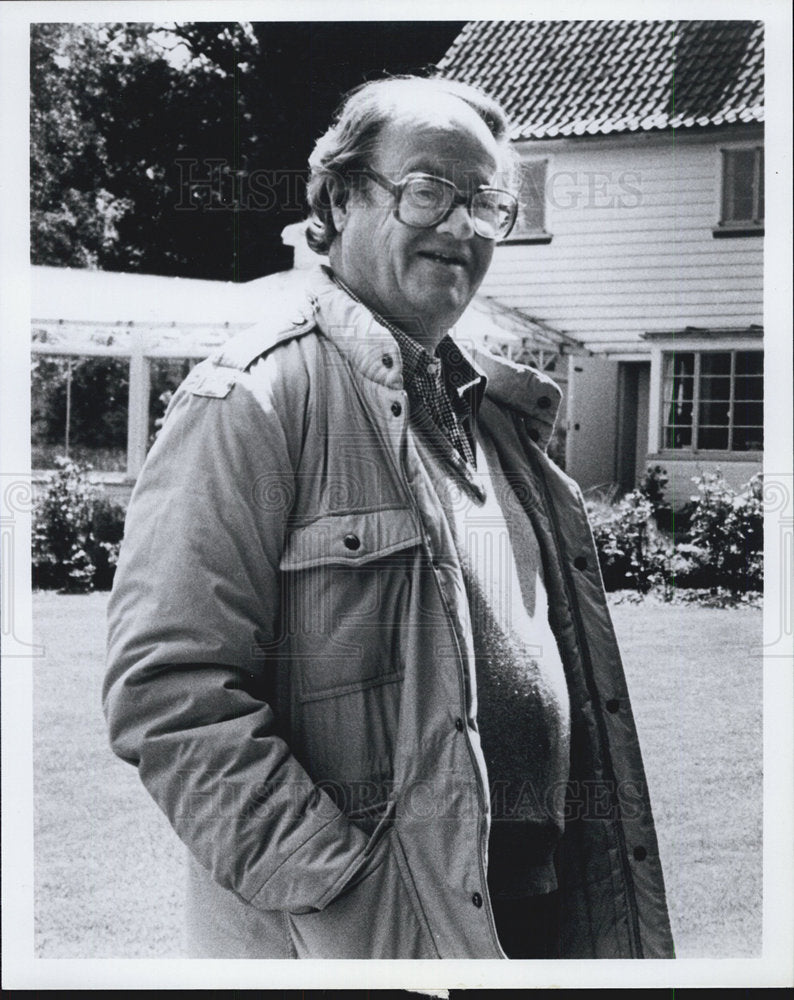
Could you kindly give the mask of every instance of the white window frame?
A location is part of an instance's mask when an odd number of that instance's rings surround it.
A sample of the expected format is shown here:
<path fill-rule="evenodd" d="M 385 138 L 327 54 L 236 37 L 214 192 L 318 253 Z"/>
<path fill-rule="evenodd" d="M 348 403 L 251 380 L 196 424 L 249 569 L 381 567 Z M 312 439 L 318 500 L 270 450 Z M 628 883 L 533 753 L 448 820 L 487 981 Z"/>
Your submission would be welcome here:
<path fill-rule="evenodd" d="M 652 357 L 652 385 L 656 389 L 652 394 L 652 408 L 649 432 L 656 439 L 649 441 L 649 457 L 684 460 L 697 458 L 705 460 L 738 461 L 757 461 L 764 455 L 762 450 L 701 449 L 697 447 L 697 437 L 699 393 L 699 356 L 708 353 L 730 353 L 732 357 L 731 366 L 731 386 L 729 428 L 729 447 L 733 438 L 733 408 L 736 353 L 751 351 L 764 353 L 762 343 L 756 338 L 738 341 L 708 343 L 686 340 L 672 341 L 654 346 Z M 664 397 L 664 357 L 672 353 L 694 353 L 696 358 L 693 399 L 693 444 L 686 448 L 671 448 L 665 446 L 665 431 L 667 424 Z"/>

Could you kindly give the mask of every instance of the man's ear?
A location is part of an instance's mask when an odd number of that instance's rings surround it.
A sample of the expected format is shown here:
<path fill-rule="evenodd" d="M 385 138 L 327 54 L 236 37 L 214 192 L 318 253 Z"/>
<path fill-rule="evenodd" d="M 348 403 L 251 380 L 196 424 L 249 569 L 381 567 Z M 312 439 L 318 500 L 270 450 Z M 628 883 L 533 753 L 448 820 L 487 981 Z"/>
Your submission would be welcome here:
<path fill-rule="evenodd" d="M 346 224 L 349 202 L 349 190 L 343 179 L 337 176 L 331 176 L 327 183 L 327 194 L 330 205 L 334 227 L 338 234 L 342 232 Z"/>

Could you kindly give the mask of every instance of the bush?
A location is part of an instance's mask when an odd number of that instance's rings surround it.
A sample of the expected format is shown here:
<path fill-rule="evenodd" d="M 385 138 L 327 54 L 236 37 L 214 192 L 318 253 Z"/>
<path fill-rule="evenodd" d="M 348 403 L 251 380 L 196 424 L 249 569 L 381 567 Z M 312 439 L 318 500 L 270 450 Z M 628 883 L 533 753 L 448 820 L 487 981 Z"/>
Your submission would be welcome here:
<path fill-rule="evenodd" d="M 640 492 L 647 498 L 651 505 L 653 516 L 657 526 L 664 532 L 673 532 L 675 528 L 675 519 L 671 507 L 664 494 L 669 478 L 665 469 L 659 465 L 652 466 L 648 465 L 645 475 L 639 487 Z"/>
<path fill-rule="evenodd" d="M 760 474 L 753 477 L 741 493 L 737 494 L 725 481 L 720 471 L 694 478 L 699 493 L 692 498 L 688 539 L 676 547 L 676 563 L 674 569 L 677 586 L 724 588 L 733 594 L 763 589 L 763 532 L 762 479 Z"/>
<path fill-rule="evenodd" d="M 80 592 L 111 587 L 123 531 L 124 509 L 105 498 L 101 486 L 90 482 L 88 475 L 91 468 L 60 456 L 55 459 L 57 469 L 49 478 L 45 489 L 35 501 L 32 538 L 34 586 Z"/>
<path fill-rule="evenodd" d="M 639 490 L 634 490 L 614 505 L 592 502 L 587 504 L 605 586 L 608 591 L 629 588 L 645 593 L 664 580 L 666 567 L 672 551 L 672 545 L 659 530 L 654 522 L 652 502 Z"/>
<path fill-rule="evenodd" d="M 649 466 L 643 485 L 616 503 L 589 500 L 588 509 L 606 590 L 611 591 L 628 588 L 644 593 L 659 587 L 666 599 L 672 599 L 675 591 L 682 588 L 707 590 L 721 602 L 733 603 L 737 595 L 763 590 L 763 524 L 761 475 L 755 476 L 738 496 L 718 471 L 693 478 L 699 490 L 687 506 L 687 530 L 683 540 L 675 544 L 670 530 L 660 530 L 673 521 L 663 493 L 667 478 L 664 468 Z"/>

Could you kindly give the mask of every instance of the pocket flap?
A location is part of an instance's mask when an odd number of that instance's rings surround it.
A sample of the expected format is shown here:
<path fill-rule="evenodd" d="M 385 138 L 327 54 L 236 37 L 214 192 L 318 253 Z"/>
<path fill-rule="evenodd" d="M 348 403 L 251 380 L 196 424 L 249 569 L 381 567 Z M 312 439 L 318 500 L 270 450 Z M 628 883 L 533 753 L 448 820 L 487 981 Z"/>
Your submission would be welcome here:
<path fill-rule="evenodd" d="M 378 510 L 328 515 L 293 531 L 289 536 L 280 563 L 280 570 L 297 570 L 324 565 L 361 565 L 386 556 L 393 552 L 420 544 L 421 536 L 410 510 L 406 508 L 390 508 Z"/>

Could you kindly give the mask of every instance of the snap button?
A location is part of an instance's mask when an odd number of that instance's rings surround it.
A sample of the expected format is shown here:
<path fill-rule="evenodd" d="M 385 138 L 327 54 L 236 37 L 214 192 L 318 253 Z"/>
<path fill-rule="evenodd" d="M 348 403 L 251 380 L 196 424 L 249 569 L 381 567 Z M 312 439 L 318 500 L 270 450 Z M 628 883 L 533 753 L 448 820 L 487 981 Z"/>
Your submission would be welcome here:
<path fill-rule="evenodd" d="M 647 850 L 642 846 L 638 846 L 634 848 L 633 853 L 634 858 L 638 861 L 642 861 L 646 859 L 647 855 Z"/>
<path fill-rule="evenodd" d="M 392 368 L 393 364 L 393 359 L 391 355 L 387 354 L 382 357 L 382 362 L 385 368 Z"/>
<path fill-rule="evenodd" d="M 551 405 L 551 399 L 545 395 L 538 398 L 537 402 L 537 406 L 541 409 L 548 409 Z"/>
<path fill-rule="evenodd" d="M 472 896 L 472 902 L 475 907 L 481 908 L 483 904 L 483 900 L 481 894 L 476 891 Z"/>
<path fill-rule="evenodd" d="M 455 721 L 455 728 L 460 732 L 464 730 L 464 723 L 462 719 L 458 717 Z"/>
<path fill-rule="evenodd" d="M 360 539 L 356 535 L 351 533 L 346 535 L 343 540 L 343 543 L 347 549 L 354 551 L 359 549 L 361 544 Z"/>
<path fill-rule="evenodd" d="M 537 442 L 539 440 L 540 434 L 537 428 L 531 427 L 528 431 L 528 435 L 533 442 Z"/>
<path fill-rule="evenodd" d="M 585 570 L 588 565 L 587 557 L 581 555 L 574 559 L 574 567 L 580 570 Z"/>
<path fill-rule="evenodd" d="M 611 699 L 606 702 L 606 708 L 609 713 L 614 713 L 618 712 L 620 707 L 620 703 L 618 699 Z"/>
<path fill-rule="evenodd" d="M 402 412 L 402 405 L 396 401 L 391 404 L 391 411 L 395 417 L 400 416 Z"/>

